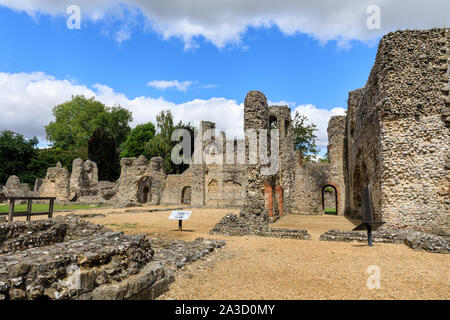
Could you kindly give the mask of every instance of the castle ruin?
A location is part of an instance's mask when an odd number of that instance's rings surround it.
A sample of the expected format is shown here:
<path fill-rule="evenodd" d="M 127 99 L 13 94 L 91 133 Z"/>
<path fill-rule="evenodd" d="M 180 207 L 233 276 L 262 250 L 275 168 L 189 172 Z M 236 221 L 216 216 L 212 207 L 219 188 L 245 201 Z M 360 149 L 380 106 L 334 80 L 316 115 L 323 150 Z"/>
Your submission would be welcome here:
<path fill-rule="evenodd" d="M 356 218 L 360 215 L 362 189 L 370 184 L 375 219 L 386 222 L 385 227 L 409 228 L 446 236 L 450 235 L 450 134 L 450 106 L 449 85 L 450 29 L 434 29 L 421 31 L 398 31 L 384 36 L 380 42 L 375 62 L 365 87 L 349 92 L 347 115 L 331 117 L 328 127 L 328 162 L 306 162 L 299 151 L 294 150 L 291 110 L 288 106 L 269 106 L 263 93 L 251 90 L 246 96 L 244 106 L 244 127 L 246 135 L 244 140 L 228 140 L 223 132 L 215 133 L 215 123 L 202 121 L 196 136 L 201 142 L 201 161 L 193 161 L 183 174 L 165 175 L 162 158 L 124 158 L 121 162 L 122 171 L 119 180 L 114 183 L 98 181 L 96 163 L 79 159 L 74 161 L 71 175 L 59 165 L 48 170 L 46 178 L 38 180 L 34 191 L 26 190 L 15 177 L 6 186 L 21 193 L 31 193 L 42 196 L 56 196 L 59 201 L 91 201 L 130 204 L 180 204 L 211 207 L 242 207 L 242 214 L 273 218 L 288 214 L 323 214 L 325 208 L 334 202 L 337 214 Z M 278 169 L 271 172 L 271 162 L 257 157 L 251 161 L 254 152 L 265 150 L 267 158 L 278 156 Z M 245 150 L 243 154 L 238 153 L 239 146 Z M 243 155 L 245 162 L 235 161 Z M 270 150 L 271 141 L 277 147 Z M 272 129 L 277 129 L 277 137 L 273 133 Z"/>

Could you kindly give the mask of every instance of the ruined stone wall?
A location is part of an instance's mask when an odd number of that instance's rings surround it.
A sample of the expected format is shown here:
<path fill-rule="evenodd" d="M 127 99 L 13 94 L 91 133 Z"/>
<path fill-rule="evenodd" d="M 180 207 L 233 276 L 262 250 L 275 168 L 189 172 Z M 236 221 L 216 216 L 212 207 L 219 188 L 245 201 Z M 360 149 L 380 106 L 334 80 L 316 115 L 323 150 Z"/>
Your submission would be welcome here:
<path fill-rule="evenodd" d="M 14 175 L 9 177 L 5 185 L 5 187 L 9 196 L 14 196 L 18 197 L 31 196 L 31 190 L 29 185 L 25 183 L 21 183 L 19 177 L 18 177 Z"/>
<path fill-rule="evenodd" d="M 322 189 L 329 184 L 330 178 L 330 169 L 328 163 L 307 162 L 303 162 L 297 166 L 295 174 L 295 184 L 293 198 L 292 213 L 304 215 L 318 215 L 323 214 L 322 199 Z"/>
<path fill-rule="evenodd" d="M 163 195 L 162 203 L 167 204 L 191 204 L 195 206 L 218 207 L 229 207 L 240 206 L 243 204 L 246 181 L 246 173 L 245 164 L 237 164 L 237 148 L 234 148 L 234 164 L 228 164 L 226 160 L 226 145 L 234 144 L 234 141 L 227 141 L 224 132 L 220 132 L 216 138 L 215 123 L 207 121 L 201 121 L 199 129 L 196 134 L 197 144 L 193 159 L 189 167 L 183 174 L 169 175 L 166 178 Z"/>
<path fill-rule="evenodd" d="M 291 116 L 291 109 L 287 106 L 269 106 L 269 117 L 276 120 L 276 127 L 279 131 L 279 169 L 275 184 L 274 202 L 275 201 L 279 203 L 274 207 L 284 212 L 280 213 L 288 213 L 292 212 L 293 199 L 295 174 L 295 157 L 294 150 L 293 127 Z"/>
<path fill-rule="evenodd" d="M 239 164 L 235 165 L 213 165 L 207 166 L 206 177 L 205 175 L 206 206 L 211 207 L 221 207 L 242 206 L 245 198 L 246 174 L 245 165 Z"/>
<path fill-rule="evenodd" d="M 327 131 L 329 143 L 328 148 L 328 180 L 326 184 L 334 187 L 337 193 L 338 202 L 337 207 L 338 214 L 341 215 L 345 214 L 345 209 L 346 205 L 345 200 L 347 198 L 345 182 L 345 175 L 347 172 L 347 162 L 346 143 L 346 116 L 334 116 L 330 118 Z M 322 188 L 326 186 L 323 184 Z"/>
<path fill-rule="evenodd" d="M 264 189 L 265 182 L 269 181 L 269 177 L 262 175 L 261 171 L 262 166 L 259 155 L 256 159 L 255 163 L 249 163 L 251 146 L 255 146 L 259 147 L 260 143 L 258 136 L 252 137 L 248 135 L 249 130 L 263 129 L 268 130 L 270 129 L 269 116 L 269 110 L 266 97 L 263 93 L 256 91 L 251 91 L 247 93 L 244 104 L 244 119 L 245 141 L 247 177 L 247 185 L 244 205 L 242 211 L 243 214 L 249 214 L 259 216 L 266 216 L 269 214 L 266 204 Z"/>
<path fill-rule="evenodd" d="M 449 187 L 449 174 L 445 164 L 449 155 L 450 145 L 449 130 L 445 123 L 446 102 L 448 108 L 448 65 L 449 31 L 441 29 L 420 31 L 401 31 L 388 34 L 380 42 L 376 60 L 365 88 L 350 93 L 347 126 L 348 133 L 350 208 L 351 212 L 357 212 L 360 206 L 362 188 L 370 182 L 372 189 L 372 200 L 376 218 L 387 222 L 386 226 L 409 227 L 439 234 L 448 235 L 450 226 Z"/>
<path fill-rule="evenodd" d="M 150 239 L 142 235 L 125 235 L 121 232 L 114 232 L 104 227 L 70 216 L 61 216 L 51 219 L 45 219 L 28 222 L 18 221 L 11 223 L 0 223 L 0 300 L 47 299 L 115 300 L 128 299 L 140 299 L 145 300 L 154 299 L 168 290 L 168 285 L 174 281 L 173 272 L 203 257 L 216 249 L 225 246 L 224 240 L 207 240 L 199 238 L 191 242 L 163 239 Z"/>
<path fill-rule="evenodd" d="M 349 215 L 355 217 L 361 217 L 360 213 L 360 209 L 362 201 L 362 189 L 369 184 L 371 185 L 372 197 L 372 203 L 374 210 L 374 219 L 380 219 L 381 211 L 381 188 L 380 181 L 382 172 L 381 163 L 382 159 L 381 150 L 381 125 L 378 112 L 373 107 L 380 103 L 376 88 L 369 86 L 362 91 L 358 92 L 354 95 L 350 94 L 348 109 L 349 118 L 357 120 L 350 124 L 350 131 L 348 152 L 350 195 L 349 193 L 350 205 L 350 210 Z M 356 103 L 356 108 L 353 104 L 351 103 Z"/>
<path fill-rule="evenodd" d="M 55 167 L 48 168 L 45 178 L 39 188 L 39 196 L 44 197 L 56 197 L 56 200 L 61 201 L 68 201 L 70 198 L 70 176 L 69 172 L 65 167 L 64 169 L 59 161 Z"/>
<path fill-rule="evenodd" d="M 292 213 L 307 215 L 316 215 L 323 214 L 324 208 L 336 207 L 338 216 L 345 214 L 346 202 L 346 175 L 347 171 L 346 144 L 346 116 L 335 116 L 330 119 L 328 127 L 328 138 L 329 142 L 328 149 L 328 162 L 303 162 L 301 152 L 297 151 L 295 173 Z M 336 195 L 325 204 L 325 187 L 330 187 L 334 189 Z"/>
<path fill-rule="evenodd" d="M 379 73 L 386 79 L 386 90 L 382 92 L 389 98 L 383 106 L 383 133 L 382 137 L 383 153 L 382 197 L 384 207 L 382 211 L 383 220 L 398 226 L 412 226 L 420 230 L 450 235 L 450 207 L 449 198 L 450 192 L 449 171 L 444 167 L 449 155 L 450 145 L 449 129 L 441 117 L 446 107 L 444 95 L 448 95 L 448 54 L 450 33 L 443 30 L 436 30 L 399 32 L 386 36 L 379 49 L 381 55 L 390 52 L 389 60 L 380 56 L 379 61 L 383 66 Z M 387 90 L 388 86 L 396 89 Z"/>
<path fill-rule="evenodd" d="M 98 195 L 98 169 L 96 163 L 90 160 L 84 161 L 79 158 L 73 161 L 72 167 L 72 171 L 70 179 L 70 196 L 71 200 L 76 200 L 82 197 L 94 197 Z"/>
<path fill-rule="evenodd" d="M 116 193 L 114 196 L 112 201 L 119 205 L 124 204 L 130 204 L 147 203 L 155 205 L 159 204 L 161 200 L 166 176 L 164 170 L 162 157 L 158 157 L 152 158 L 149 163 L 145 157 L 142 155 L 136 159 L 132 158 L 122 158 L 121 163 L 121 174 L 116 184 Z"/>
<path fill-rule="evenodd" d="M 192 187 L 192 171 L 190 167 L 186 171 L 181 174 L 175 174 L 167 175 L 164 186 L 163 194 L 161 204 L 179 204 L 183 203 L 183 191 L 186 188 Z M 192 199 L 189 200 L 192 202 Z"/>

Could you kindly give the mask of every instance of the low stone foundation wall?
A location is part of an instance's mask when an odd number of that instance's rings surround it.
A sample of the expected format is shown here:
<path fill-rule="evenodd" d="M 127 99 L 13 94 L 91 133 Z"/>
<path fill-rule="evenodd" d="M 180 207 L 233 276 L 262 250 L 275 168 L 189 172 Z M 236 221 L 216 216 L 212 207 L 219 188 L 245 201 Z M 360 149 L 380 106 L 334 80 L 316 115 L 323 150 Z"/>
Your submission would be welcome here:
<path fill-rule="evenodd" d="M 0 222 L 0 254 L 49 245 L 65 241 L 81 239 L 109 230 L 102 226 L 94 224 L 69 216 L 64 217 L 60 216 L 53 219 L 49 219 L 37 220 L 29 222 L 21 221 L 17 221 L 13 223 Z"/>
<path fill-rule="evenodd" d="M 149 242 L 145 241 L 144 236 L 126 236 L 118 232 L 109 232 L 80 240 L 75 240 L 53 244 L 49 246 L 33 248 L 0 256 L 0 283 L 7 283 L 7 291 L 3 290 L 2 294 L 11 299 L 35 299 L 43 297 L 54 299 L 76 298 L 102 285 L 119 282 L 132 275 L 139 273 L 144 266 L 151 261 L 154 253 L 150 246 Z"/>
<path fill-rule="evenodd" d="M 309 240 L 311 237 L 306 230 L 298 229 L 271 228 L 266 226 L 270 220 L 249 214 L 241 214 L 239 217 L 234 214 L 227 214 L 224 218 L 211 229 L 210 234 L 215 234 L 231 236 L 237 236 L 254 235 L 266 237 L 287 238 Z"/>
<path fill-rule="evenodd" d="M 113 299 L 154 299 L 168 290 L 168 285 L 174 281 L 173 271 L 189 263 L 197 260 L 216 249 L 225 245 L 224 240 L 207 240 L 199 238 L 191 242 L 176 240 L 148 239 L 143 235 L 126 235 L 73 217 L 68 216 L 29 222 L 0 223 L 0 246 L 2 254 L 0 254 L 0 300 L 9 299 Z"/>
<path fill-rule="evenodd" d="M 381 229 L 383 230 L 376 231 L 372 233 L 374 242 L 385 243 L 404 243 L 414 249 L 420 249 L 434 253 L 450 253 L 450 245 L 444 238 L 431 234 L 408 229 Z M 327 241 L 338 241 L 349 242 L 354 241 L 363 242 L 367 242 L 367 231 L 350 231 L 330 230 L 320 236 L 320 240 Z"/>

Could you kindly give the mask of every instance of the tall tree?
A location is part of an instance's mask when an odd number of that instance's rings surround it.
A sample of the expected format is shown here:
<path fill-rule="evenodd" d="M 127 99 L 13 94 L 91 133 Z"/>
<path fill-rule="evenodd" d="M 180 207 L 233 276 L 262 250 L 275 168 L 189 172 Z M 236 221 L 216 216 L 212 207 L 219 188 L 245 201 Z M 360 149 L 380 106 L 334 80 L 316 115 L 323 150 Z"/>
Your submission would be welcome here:
<path fill-rule="evenodd" d="M 99 180 L 106 181 L 116 181 L 120 174 L 120 170 L 119 155 L 116 148 L 116 143 L 113 137 L 111 136 L 102 129 L 98 127 L 93 133 L 89 140 L 88 147 L 88 151 L 89 159 L 93 161 L 97 164 L 98 172 L 98 176 Z"/>
<path fill-rule="evenodd" d="M 92 134 L 97 128 L 101 128 L 107 133 L 115 139 L 117 144 L 123 143 L 130 131 L 129 122 L 133 120 L 131 112 L 125 109 L 120 106 L 108 107 L 93 98 L 87 98 L 82 95 L 72 96 L 71 100 L 58 105 L 53 108 L 53 114 L 56 119 L 46 126 L 47 139 L 52 143 L 54 147 L 66 150 L 82 150 L 87 147 L 88 141 Z"/>
<path fill-rule="evenodd" d="M 28 174 L 27 167 L 31 161 L 35 153 L 35 147 L 38 143 L 38 139 L 35 137 L 31 139 L 26 139 L 20 134 L 8 130 L 0 132 L 0 184 L 5 184 L 10 175 L 18 175 L 22 182 L 33 183 L 34 181 L 33 177 Z"/>
<path fill-rule="evenodd" d="M 294 144 L 295 150 L 300 150 L 305 158 L 305 159 L 310 160 L 311 156 L 318 153 L 316 142 L 317 137 L 314 132 L 318 130 L 315 124 L 307 124 L 308 120 L 306 116 L 299 114 L 297 110 L 294 119 L 293 130 L 294 140 Z"/>
<path fill-rule="evenodd" d="M 77 158 L 81 158 L 86 159 L 84 156 L 76 152 L 63 150 L 59 148 L 45 148 L 43 149 L 36 149 L 32 158 L 30 162 L 27 166 L 27 170 L 28 174 L 33 181 L 37 178 L 44 178 L 49 167 L 53 167 L 58 163 L 56 162 L 61 162 L 62 166 L 70 170 L 72 169 L 72 164 L 73 160 Z"/>
<path fill-rule="evenodd" d="M 177 128 L 189 130 L 191 134 L 191 152 L 193 152 L 194 134 L 193 135 L 194 129 L 189 123 L 185 124 L 181 121 L 176 125 L 174 125 L 173 116 L 170 110 L 162 110 L 157 116 L 157 122 L 158 134 L 146 144 L 145 148 L 150 157 L 156 156 L 160 156 L 164 159 L 165 169 L 166 173 L 170 174 L 173 173 L 181 173 L 188 168 L 188 165 L 184 164 L 177 165 L 172 162 L 171 156 L 172 148 L 179 142 L 175 141 L 171 141 L 172 134 Z"/>
<path fill-rule="evenodd" d="M 147 151 L 145 147 L 148 142 L 155 137 L 156 130 L 154 124 L 150 122 L 138 125 L 134 128 L 131 131 L 125 142 L 122 146 L 123 150 L 121 154 L 122 157 L 137 157 L 141 155 L 147 156 L 145 157 L 150 159 L 151 154 Z"/>

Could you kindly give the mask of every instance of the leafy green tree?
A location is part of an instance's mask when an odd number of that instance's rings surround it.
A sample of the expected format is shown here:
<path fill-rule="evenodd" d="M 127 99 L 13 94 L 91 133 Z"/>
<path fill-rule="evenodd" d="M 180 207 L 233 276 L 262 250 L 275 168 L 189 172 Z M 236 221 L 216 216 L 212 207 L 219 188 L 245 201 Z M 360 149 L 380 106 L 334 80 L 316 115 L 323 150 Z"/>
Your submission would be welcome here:
<path fill-rule="evenodd" d="M 72 96 L 71 100 L 58 105 L 53 108 L 53 113 L 55 120 L 45 127 L 48 140 L 53 143 L 53 147 L 60 148 L 66 150 L 78 150 L 87 147 L 88 141 L 92 134 L 97 128 L 101 128 L 115 139 L 116 143 L 120 144 L 125 140 L 130 131 L 129 122 L 133 120 L 131 112 L 125 109 L 120 106 L 108 107 L 93 98 L 87 98 L 82 95 Z"/>
<path fill-rule="evenodd" d="M 184 129 L 188 131 L 189 131 L 191 138 L 191 158 L 194 152 L 194 140 L 195 142 L 194 136 L 195 128 L 189 123 L 185 124 L 180 121 L 179 122 L 175 127 L 175 129 Z M 181 174 L 182 173 L 189 167 L 189 164 L 186 164 L 182 163 L 178 165 L 172 162 L 171 163 L 171 169 L 173 173 Z M 178 143 L 176 140 L 175 142 L 171 142 L 172 144 L 172 149 Z M 181 142 L 181 137 L 180 140 Z"/>
<path fill-rule="evenodd" d="M 294 144 L 295 150 L 301 150 L 303 155 L 306 160 L 310 160 L 311 156 L 318 153 L 316 142 L 317 137 L 314 132 L 318 130 L 315 124 L 307 124 L 308 119 L 305 115 L 300 115 L 297 110 L 294 119 L 293 128 Z"/>
<path fill-rule="evenodd" d="M 88 151 L 89 159 L 93 161 L 97 164 L 98 172 L 98 176 L 99 180 L 104 181 L 116 181 L 120 174 L 120 170 L 119 155 L 116 148 L 116 144 L 114 138 L 109 135 L 104 131 L 100 127 L 94 131 L 88 143 Z"/>
<path fill-rule="evenodd" d="M 172 148 L 179 142 L 175 141 L 171 141 L 172 134 L 174 130 L 180 128 L 188 130 L 191 132 L 191 152 L 193 152 L 194 134 L 194 128 L 189 123 L 185 124 L 181 121 L 176 125 L 174 125 L 173 116 L 170 110 L 162 110 L 157 116 L 157 122 L 158 134 L 144 146 L 149 157 L 160 156 L 164 159 L 165 169 L 166 173 L 170 174 L 175 173 L 181 173 L 188 168 L 189 165 L 185 164 L 176 165 L 172 162 L 171 157 Z"/>
<path fill-rule="evenodd" d="M 146 144 L 155 137 L 156 130 L 154 124 L 150 122 L 138 125 L 133 129 L 132 129 L 128 137 L 122 147 L 123 150 L 121 154 L 122 157 L 137 157 L 141 155 L 147 156 L 145 157 L 150 159 L 151 155 L 146 149 Z"/>
<path fill-rule="evenodd" d="M 35 137 L 31 139 L 25 139 L 22 134 L 20 134 L 8 130 L 0 132 L 0 184 L 5 184 L 10 175 L 16 175 L 20 178 L 22 182 L 31 183 L 33 182 L 28 174 L 27 169 L 28 164 L 30 163 L 35 153 L 35 147 L 38 143 L 38 139 Z"/>
<path fill-rule="evenodd" d="M 56 162 L 61 162 L 62 166 L 66 168 L 71 171 L 72 167 L 72 163 L 74 159 L 78 158 L 87 159 L 77 152 L 64 150 L 59 148 L 44 148 L 42 149 L 36 149 L 34 155 L 31 160 L 27 167 L 27 173 L 33 183 L 36 178 L 44 178 L 49 167 L 53 167 L 58 163 Z"/>

